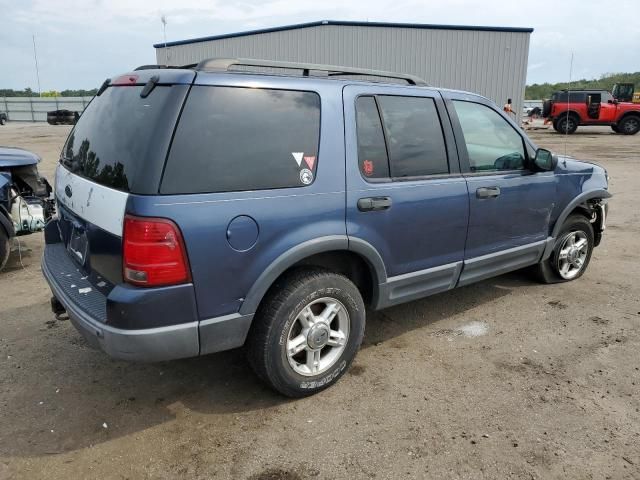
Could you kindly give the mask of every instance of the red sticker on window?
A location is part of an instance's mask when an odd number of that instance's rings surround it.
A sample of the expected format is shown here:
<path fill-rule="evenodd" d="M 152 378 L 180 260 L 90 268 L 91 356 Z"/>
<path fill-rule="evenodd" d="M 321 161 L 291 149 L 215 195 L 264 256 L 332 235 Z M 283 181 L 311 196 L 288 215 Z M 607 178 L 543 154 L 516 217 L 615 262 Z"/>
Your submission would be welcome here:
<path fill-rule="evenodd" d="M 313 170 L 313 167 L 315 163 L 316 157 L 314 156 L 304 156 L 304 160 L 310 169 Z"/>
<path fill-rule="evenodd" d="M 364 160 L 363 163 L 363 173 L 367 176 L 369 176 L 373 174 L 374 170 L 374 165 L 372 161 L 368 160 Z"/>

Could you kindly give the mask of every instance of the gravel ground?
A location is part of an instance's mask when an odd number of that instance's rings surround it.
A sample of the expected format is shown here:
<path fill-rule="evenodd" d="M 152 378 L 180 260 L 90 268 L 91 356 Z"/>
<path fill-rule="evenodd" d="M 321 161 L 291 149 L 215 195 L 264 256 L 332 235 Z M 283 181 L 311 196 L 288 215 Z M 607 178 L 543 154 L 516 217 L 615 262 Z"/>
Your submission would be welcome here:
<path fill-rule="evenodd" d="M 87 346 L 68 321 L 56 321 L 48 308 L 50 293 L 40 273 L 41 235 L 22 237 L 22 261 L 15 253 L 0 281 L 0 478 L 114 478 L 225 478 L 238 479 L 427 478 L 640 479 L 640 153 L 640 136 L 619 136 L 604 128 L 583 128 L 568 138 L 546 131 L 531 133 L 537 144 L 599 163 L 609 170 L 614 198 L 603 244 L 596 249 L 588 272 L 579 281 L 553 286 L 535 284 L 523 273 L 515 273 L 369 315 L 364 345 L 349 373 L 334 387 L 312 398 L 293 401 L 278 396 L 259 383 L 249 369 L 240 351 L 160 364 L 132 364 L 113 360 Z M 42 172 L 52 180 L 56 159 L 70 127 L 12 123 L 0 128 L 0 144 L 27 148 L 43 156 Z"/>

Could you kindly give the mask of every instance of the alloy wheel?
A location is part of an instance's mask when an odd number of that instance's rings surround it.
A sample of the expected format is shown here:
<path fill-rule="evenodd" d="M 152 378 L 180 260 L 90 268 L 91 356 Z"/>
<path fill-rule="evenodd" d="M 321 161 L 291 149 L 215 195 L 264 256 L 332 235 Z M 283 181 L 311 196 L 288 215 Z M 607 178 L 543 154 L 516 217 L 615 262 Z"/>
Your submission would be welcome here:
<path fill-rule="evenodd" d="M 350 328 L 350 320 L 348 312 L 344 305 L 336 299 L 328 297 L 324 297 L 311 302 L 301 309 L 291 326 L 287 337 L 286 348 L 286 353 L 289 364 L 296 373 L 305 376 L 314 376 L 322 373 L 329 369 L 338 361 L 346 347 Z"/>
<path fill-rule="evenodd" d="M 559 274 L 563 279 L 568 280 L 575 278 L 584 268 L 589 250 L 589 241 L 585 232 L 579 231 L 574 231 L 567 234 L 563 239 L 560 245 L 559 251 L 556 263 L 556 267 Z"/>

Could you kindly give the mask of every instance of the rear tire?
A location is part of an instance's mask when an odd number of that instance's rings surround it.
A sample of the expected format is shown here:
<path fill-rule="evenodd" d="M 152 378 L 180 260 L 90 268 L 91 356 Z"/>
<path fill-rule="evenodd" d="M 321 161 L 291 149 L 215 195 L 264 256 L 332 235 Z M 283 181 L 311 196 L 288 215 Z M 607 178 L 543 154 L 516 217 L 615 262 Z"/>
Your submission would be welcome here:
<path fill-rule="evenodd" d="M 348 370 L 362 342 L 365 325 L 365 307 L 358 288 L 345 276 L 321 269 L 299 269 L 286 274 L 276 282 L 259 307 L 246 344 L 249 363 L 258 376 L 273 389 L 289 397 L 303 397 L 317 393 L 334 384 Z"/>
<path fill-rule="evenodd" d="M 1 119 L 0 117 L 0 125 L 2 125 L 2 126 L 6 124 L 6 120 L 3 116 Z"/>
<path fill-rule="evenodd" d="M 550 257 L 534 266 L 534 272 L 540 282 L 549 284 L 567 282 L 581 277 L 587 269 L 594 247 L 594 234 L 592 225 L 586 217 L 575 213 L 567 218 L 556 241 Z"/>
<path fill-rule="evenodd" d="M 8 236 L 5 230 L 0 225 L 0 271 L 2 271 L 6 264 L 9 257 L 10 251 L 10 241 Z"/>
<path fill-rule="evenodd" d="M 640 117 L 634 115 L 630 115 L 621 120 L 618 124 L 618 128 L 619 132 L 625 135 L 634 135 L 640 131 Z"/>
<path fill-rule="evenodd" d="M 556 122 L 558 132 L 564 134 L 574 134 L 578 127 L 579 120 L 576 116 L 571 114 L 567 115 L 563 114 L 559 116 Z"/>

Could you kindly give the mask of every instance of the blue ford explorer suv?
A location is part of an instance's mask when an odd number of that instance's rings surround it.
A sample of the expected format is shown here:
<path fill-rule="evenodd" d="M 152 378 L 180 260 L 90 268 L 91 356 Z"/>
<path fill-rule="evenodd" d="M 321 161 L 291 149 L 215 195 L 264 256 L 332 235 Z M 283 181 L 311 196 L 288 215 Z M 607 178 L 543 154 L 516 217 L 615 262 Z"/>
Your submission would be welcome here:
<path fill-rule="evenodd" d="M 182 68 L 144 68 L 106 81 L 75 126 L 63 149 L 55 180 L 58 216 L 46 225 L 43 270 L 53 292 L 52 305 L 56 314 L 65 311 L 86 340 L 116 358 L 153 361 L 190 357 L 244 346 L 254 371 L 271 386 L 289 397 L 311 395 L 335 383 L 351 365 L 364 335 L 365 308 L 380 309 L 530 266 L 546 284 L 580 278 L 604 232 L 608 186 L 606 170 L 594 164 L 557 156 L 537 147 L 494 103 L 476 94 L 432 88 L 413 76 L 328 66 L 259 61 L 213 59 Z"/>

